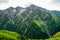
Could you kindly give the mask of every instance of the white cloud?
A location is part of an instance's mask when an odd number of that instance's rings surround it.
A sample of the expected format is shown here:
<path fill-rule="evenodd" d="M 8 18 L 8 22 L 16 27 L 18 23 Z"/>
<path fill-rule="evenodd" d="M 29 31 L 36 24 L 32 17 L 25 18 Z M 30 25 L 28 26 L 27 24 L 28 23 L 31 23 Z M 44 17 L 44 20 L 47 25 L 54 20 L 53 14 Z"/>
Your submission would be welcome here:
<path fill-rule="evenodd" d="M 0 4 L 3 3 L 7 2 L 9 0 L 0 0 Z"/>
<path fill-rule="evenodd" d="M 16 7 L 18 6 L 25 7 L 29 6 L 30 4 L 34 4 L 41 7 L 51 10 L 60 10 L 60 6 L 56 4 L 55 6 L 52 2 L 54 0 L 10 0 L 6 3 L 0 4 L 0 9 L 5 9 L 11 6 Z"/>
<path fill-rule="evenodd" d="M 25 1 L 27 0 L 12 0 L 14 1 L 10 0 L 7 2 L 9 3 L 6 3 L 0 4 L 0 9 L 5 9 L 12 6 L 13 7 L 22 6 L 20 7 L 25 7 L 31 4 L 30 0 Z"/>

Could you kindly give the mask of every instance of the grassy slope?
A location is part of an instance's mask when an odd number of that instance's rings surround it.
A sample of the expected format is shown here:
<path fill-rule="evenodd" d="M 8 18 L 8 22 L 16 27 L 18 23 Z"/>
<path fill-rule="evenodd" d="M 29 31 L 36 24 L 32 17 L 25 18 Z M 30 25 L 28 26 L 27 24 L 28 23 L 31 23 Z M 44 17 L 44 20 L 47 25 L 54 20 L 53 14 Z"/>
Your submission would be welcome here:
<path fill-rule="evenodd" d="M 15 32 L 13 32 L 5 30 L 0 30 L 0 40 L 2 37 L 2 39 L 4 38 L 8 39 L 19 40 L 17 39 L 19 36 L 20 35 Z"/>

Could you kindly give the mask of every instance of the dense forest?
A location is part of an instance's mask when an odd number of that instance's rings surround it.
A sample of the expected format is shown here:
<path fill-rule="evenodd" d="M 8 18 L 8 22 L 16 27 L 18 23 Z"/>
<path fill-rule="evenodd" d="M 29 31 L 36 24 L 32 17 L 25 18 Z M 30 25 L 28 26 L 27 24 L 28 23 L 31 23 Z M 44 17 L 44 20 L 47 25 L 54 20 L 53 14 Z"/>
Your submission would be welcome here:
<path fill-rule="evenodd" d="M 3 40 L 30 40 L 37 39 L 35 40 L 39 39 L 41 39 L 45 40 L 43 39 L 52 40 L 60 40 L 60 20 L 59 11 L 50 11 L 40 7 L 34 5 L 30 5 L 30 6 L 26 8 L 18 7 L 14 8 L 12 7 L 8 8 L 5 10 L 0 10 L 0 39 Z"/>

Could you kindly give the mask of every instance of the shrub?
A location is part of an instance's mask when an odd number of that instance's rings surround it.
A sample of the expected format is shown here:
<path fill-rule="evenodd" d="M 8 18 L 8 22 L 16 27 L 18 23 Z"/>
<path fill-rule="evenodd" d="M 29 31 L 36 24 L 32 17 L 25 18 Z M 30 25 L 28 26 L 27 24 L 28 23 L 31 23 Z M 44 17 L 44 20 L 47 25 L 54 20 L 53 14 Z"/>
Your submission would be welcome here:
<path fill-rule="evenodd" d="M 58 32 L 49 39 L 51 40 L 60 40 L 60 32 Z"/>

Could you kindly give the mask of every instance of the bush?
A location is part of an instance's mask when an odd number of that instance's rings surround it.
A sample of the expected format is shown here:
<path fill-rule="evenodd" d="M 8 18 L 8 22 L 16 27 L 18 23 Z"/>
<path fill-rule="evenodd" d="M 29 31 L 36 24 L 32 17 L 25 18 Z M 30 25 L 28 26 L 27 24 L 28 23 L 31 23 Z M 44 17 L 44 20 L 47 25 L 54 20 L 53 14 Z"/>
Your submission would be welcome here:
<path fill-rule="evenodd" d="M 19 34 L 18 34 L 15 32 L 13 32 L 5 30 L 0 30 L 0 40 L 18 40 Z"/>
<path fill-rule="evenodd" d="M 51 40 L 60 40 L 60 32 L 58 32 L 49 39 Z"/>

